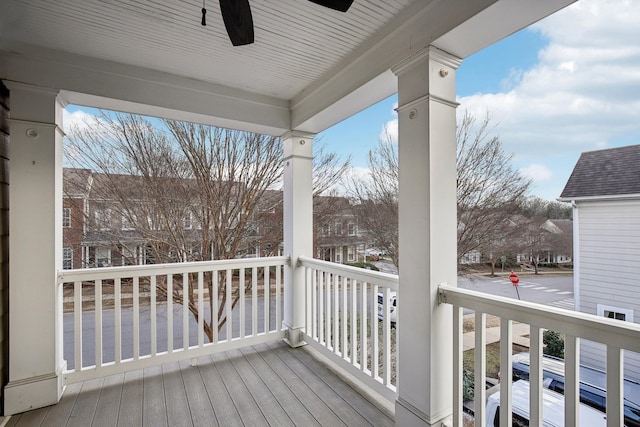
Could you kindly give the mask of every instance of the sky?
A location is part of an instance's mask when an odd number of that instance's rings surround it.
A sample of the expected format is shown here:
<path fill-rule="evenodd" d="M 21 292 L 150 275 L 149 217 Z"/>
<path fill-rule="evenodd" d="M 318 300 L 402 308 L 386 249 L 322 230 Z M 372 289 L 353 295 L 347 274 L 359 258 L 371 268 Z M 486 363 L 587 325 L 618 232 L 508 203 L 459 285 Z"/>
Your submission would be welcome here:
<path fill-rule="evenodd" d="M 490 114 L 493 126 L 492 136 L 498 136 L 506 153 L 512 156 L 512 166 L 533 181 L 531 194 L 550 201 L 558 198 L 581 152 L 640 143 L 640 0 L 581 0 L 555 14 L 465 59 L 456 74 L 458 117 L 468 112 L 479 120 Z M 352 156 L 352 165 L 360 174 L 365 167 L 367 152 L 376 146 L 386 127 L 391 135 L 397 135 L 397 96 L 393 96 L 318 134 L 326 150 Z M 68 106 L 66 123 L 95 110 Z"/>
<path fill-rule="evenodd" d="M 533 181 L 531 194 L 547 200 L 554 200 L 559 197 L 574 166 L 582 152 L 640 143 L 640 0 L 581 0 L 559 12 L 465 59 L 456 73 L 458 118 L 467 111 L 479 120 L 490 114 L 494 126 L 492 134 L 499 137 L 505 152 L 513 156 L 511 165 Z M 397 136 L 396 96 L 393 96 L 319 134 L 328 150 L 340 152 L 345 147 L 349 148 L 355 168 L 366 168 L 366 153 L 376 146 L 385 126 Z"/>

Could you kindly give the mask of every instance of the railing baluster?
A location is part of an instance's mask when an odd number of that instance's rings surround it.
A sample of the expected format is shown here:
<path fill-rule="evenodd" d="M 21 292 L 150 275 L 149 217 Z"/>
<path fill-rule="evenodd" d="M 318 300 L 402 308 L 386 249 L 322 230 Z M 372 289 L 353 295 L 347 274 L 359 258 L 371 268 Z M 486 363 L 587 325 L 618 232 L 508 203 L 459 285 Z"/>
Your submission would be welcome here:
<path fill-rule="evenodd" d="M 183 349 L 188 351 L 189 345 L 189 302 L 191 297 L 190 293 L 189 284 L 189 278 L 187 273 L 182 273 L 182 312 L 183 334 Z"/>
<path fill-rule="evenodd" d="M 246 284 L 245 277 L 245 269 L 241 267 L 239 274 L 238 286 L 239 298 L 239 327 L 240 331 L 239 336 L 241 338 L 245 338 L 246 334 L 245 315 L 245 306 L 246 302 L 245 297 L 245 288 Z"/>
<path fill-rule="evenodd" d="M 264 298 L 264 333 L 269 333 L 271 329 L 270 322 L 270 267 L 268 266 L 264 268 L 264 292 L 263 290 Z M 306 279 L 306 268 L 305 270 L 305 281 Z M 305 292 L 307 288 L 305 284 Z M 308 308 L 308 302 L 307 304 L 307 310 Z M 308 322 L 307 325 L 308 328 Z"/>
<path fill-rule="evenodd" d="M 366 372 L 368 369 L 367 362 L 368 351 L 367 340 L 368 342 L 367 332 L 367 282 L 361 282 L 361 295 L 360 324 L 360 347 L 361 351 L 360 356 L 360 367 L 363 372 Z"/>
<path fill-rule="evenodd" d="M 276 270 L 276 287 L 275 291 L 276 295 L 276 331 L 282 330 L 282 313 L 281 304 L 282 276 L 284 266 L 277 265 Z"/>
<path fill-rule="evenodd" d="M 197 329 L 198 343 L 198 347 L 204 347 L 204 317 L 205 313 L 204 308 L 204 274 L 201 270 L 198 274 L 198 288 L 197 292 L 198 298 L 197 304 L 198 310 L 198 322 Z"/>
<path fill-rule="evenodd" d="M 103 330 L 102 323 L 103 316 L 102 305 L 102 280 L 97 279 L 95 282 L 94 292 L 95 320 L 95 364 L 96 368 L 101 367 L 103 359 L 102 356 L 102 334 Z"/>
<path fill-rule="evenodd" d="M 377 309 L 377 300 L 378 286 L 372 283 L 371 288 L 371 299 L 370 326 L 369 328 L 371 336 L 371 376 L 374 378 L 380 378 L 379 359 L 379 337 L 378 332 Z"/>
<path fill-rule="evenodd" d="M 578 426 L 579 425 L 579 347 L 579 339 L 574 336 L 567 335 L 565 337 L 565 380 L 564 388 L 565 412 L 565 425 L 570 426 Z"/>
<path fill-rule="evenodd" d="M 474 416 L 477 426 L 485 426 L 486 384 L 486 313 L 479 311 L 475 311 L 475 335 L 474 358 Z"/>
<path fill-rule="evenodd" d="M 453 425 L 458 426 L 463 426 L 463 369 L 463 318 L 463 308 L 454 304 L 453 309 L 453 329 L 452 333 L 453 339 L 453 376 L 454 380 L 453 387 Z"/>
<path fill-rule="evenodd" d="M 341 325 L 342 329 L 341 340 L 342 341 L 341 348 L 341 354 L 342 358 L 346 360 L 348 357 L 347 322 L 348 318 L 348 301 L 347 286 L 348 280 L 346 276 L 341 276 L 341 291 L 342 295 L 341 316 Z"/>
<path fill-rule="evenodd" d="M 340 344 L 339 325 L 340 321 L 339 304 L 339 282 L 340 278 L 336 273 L 333 276 L 333 317 L 333 350 L 336 355 L 340 355 Z"/>
<path fill-rule="evenodd" d="M 325 287 L 325 296 L 324 307 L 323 312 L 325 316 L 324 328 L 325 332 L 325 347 L 332 351 L 332 338 L 331 333 L 332 329 L 331 327 L 332 319 L 331 315 L 332 309 L 331 302 L 332 282 L 332 278 L 330 273 L 325 273 L 324 281 Z"/>
<path fill-rule="evenodd" d="M 121 363 L 122 359 L 122 292 L 121 279 L 117 278 L 114 282 L 114 307 L 115 325 L 114 329 L 115 337 L 115 360 L 116 364 Z"/>
<path fill-rule="evenodd" d="M 383 384 L 388 386 L 391 385 L 391 327 L 390 316 L 391 292 L 388 287 L 383 287 L 383 314 L 382 318 L 383 360 Z M 377 298 L 377 295 L 374 296 L 374 302 Z M 373 305 L 377 307 L 377 303 Z"/>
<path fill-rule="evenodd" d="M 140 356 L 140 321 L 139 298 L 139 277 L 137 276 L 133 278 L 133 333 L 133 356 L 134 360 L 138 360 Z"/>
<path fill-rule="evenodd" d="M 606 366 L 607 366 L 606 374 L 607 380 L 607 398 L 606 403 L 607 427 L 615 427 L 623 425 L 623 401 L 624 396 L 623 375 L 624 371 L 623 356 L 623 352 L 620 348 L 612 346 L 607 346 Z"/>
<path fill-rule="evenodd" d="M 358 284 L 357 280 L 352 279 L 350 284 L 351 288 L 351 308 L 350 312 L 351 332 L 351 350 L 350 359 L 353 366 L 358 366 L 359 362 L 357 355 L 357 345 L 358 341 L 357 336 L 357 284 Z"/>
<path fill-rule="evenodd" d="M 82 289 L 82 282 L 77 280 L 74 284 L 74 357 L 74 371 L 81 371 L 83 361 L 82 354 L 82 346 L 83 324 L 82 319 L 83 314 L 82 303 L 83 296 Z"/>
<path fill-rule="evenodd" d="M 166 303 L 167 321 L 167 352 L 172 353 L 174 348 L 173 337 L 173 275 L 168 273 L 167 278 L 167 283 L 166 287 L 167 291 Z"/>
<path fill-rule="evenodd" d="M 225 308 L 226 316 L 226 341 L 231 341 L 233 337 L 232 334 L 232 318 L 233 320 L 232 311 L 232 281 L 233 269 L 226 269 L 226 304 Z"/>
<path fill-rule="evenodd" d="M 324 272 L 318 270 L 318 299 L 317 303 L 318 317 L 318 341 L 324 345 Z"/>
<path fill-rule="evenodd" d="M 212 281 L 211 292 L 209 296 L 210 300 L 211 314 L 211 323 L 213 334 L 213 342 L 214 344 L 218 343 L 219 339 L 219 334 L 218 327 L 219 323 L 218 319 L 219 303 L 219 298 L 218 294 L 219 290 L 219 270 L 215 270 L 210 274 L 212 274 L 211 279 Z"/>
<path fill-rule="evenodd" d="M 318 318 L 318 304 L 317 300 L 318 276 L 319 272 L 315 269 L 311 269 L 311 322 L 312 320 L 311 329 L 311 335 L 313 339 L 318 339 L 319 335 L 317 330 Z"/>
<path fill-rule="evenodd" d="M 150 275 L 150 308 L 151 340 L 151 355 L 156 357 L 157 351 L 157 275 Z"/>
<path fill-rule="evenodd" d="M 529 389 L 530 397 L 530 425 L 543 425 L 542 410 L 542 383 L 543 379 L 542 368 L 542 328 L 530 324 L 530 366 L 529 381 L 530 385 Z"/>
<path fill-rule="evenodd" d="M 500 375 L 500 382 L 501 386 L 500 391 L 500 426 L 512 427 L 512 403 L 511 399 L 512 379 L 513 375 L 512 370 L 512 320 L 502 317 L 500 321 L 500 364 L 501 368 Z"/>
<path fill-rule="evenodd" d="M 252 336 L 257 335 L 258 331 L 258 272 L 258 268 L 254 267 L 252 270 L 252 300 L 251 304 L 252 310 Z"/>

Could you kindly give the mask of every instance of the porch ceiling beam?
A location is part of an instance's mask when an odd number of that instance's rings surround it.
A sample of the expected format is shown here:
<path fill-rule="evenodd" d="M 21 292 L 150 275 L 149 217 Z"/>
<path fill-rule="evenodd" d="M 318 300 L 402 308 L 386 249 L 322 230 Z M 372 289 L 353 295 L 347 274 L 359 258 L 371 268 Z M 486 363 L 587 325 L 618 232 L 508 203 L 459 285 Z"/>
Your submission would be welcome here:
<path fill-rule="evenodd" d="M 11 53 L 0 48 L 0 78 L 33 84 L 44 87 L 63 89 L 63 95 L 69 103 L 93 107 L 118 110 L 166 118 L 191 121 L 276 135 L 280 135 L 290 129 L 289 101 L 157 71 L 68 53 L 20 45 L 20 53 Z"/>

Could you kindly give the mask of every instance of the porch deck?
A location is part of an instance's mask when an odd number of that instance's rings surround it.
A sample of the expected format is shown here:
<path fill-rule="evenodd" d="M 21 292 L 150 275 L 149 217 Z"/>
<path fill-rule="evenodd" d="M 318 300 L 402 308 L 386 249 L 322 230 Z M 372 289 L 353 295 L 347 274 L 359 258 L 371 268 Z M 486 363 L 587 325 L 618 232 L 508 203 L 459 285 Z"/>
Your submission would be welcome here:
<path fill-rule="evenodd" d="M 312 356 L 303 348 L 292 349 L 283 342 L 272 342 L 198 358 L 194 368 L 188 360 L 70 385 L 59 404 L 12 416 L 6 426 L 234 426 L 238 425 L 259 426 L 372 426 L 389 426 L 395 424 L 392 419 Z"/>

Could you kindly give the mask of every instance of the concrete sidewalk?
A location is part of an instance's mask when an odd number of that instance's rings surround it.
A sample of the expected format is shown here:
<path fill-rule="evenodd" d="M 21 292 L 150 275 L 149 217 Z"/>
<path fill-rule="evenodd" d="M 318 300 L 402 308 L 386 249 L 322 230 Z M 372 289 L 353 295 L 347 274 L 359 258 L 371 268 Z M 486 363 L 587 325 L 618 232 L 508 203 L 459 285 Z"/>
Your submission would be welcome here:
<path fill-rule="evenodd" d="M 530 332 L 530 328 L 528 324 L 516 323 L 512 323 L 512 335 L 513 343 L 529 348 L 530 344 L 529 336 Z M 496 327 L 490 327 L 486 328 L 486 345 L 500 341 L 500 326 Z M 475 332 L 471 331 L 463 334 L 463 349 L 464 351 L 475 348 Z M 472 314 L 466 316 L 472 317 L 476 316 Z"/>

